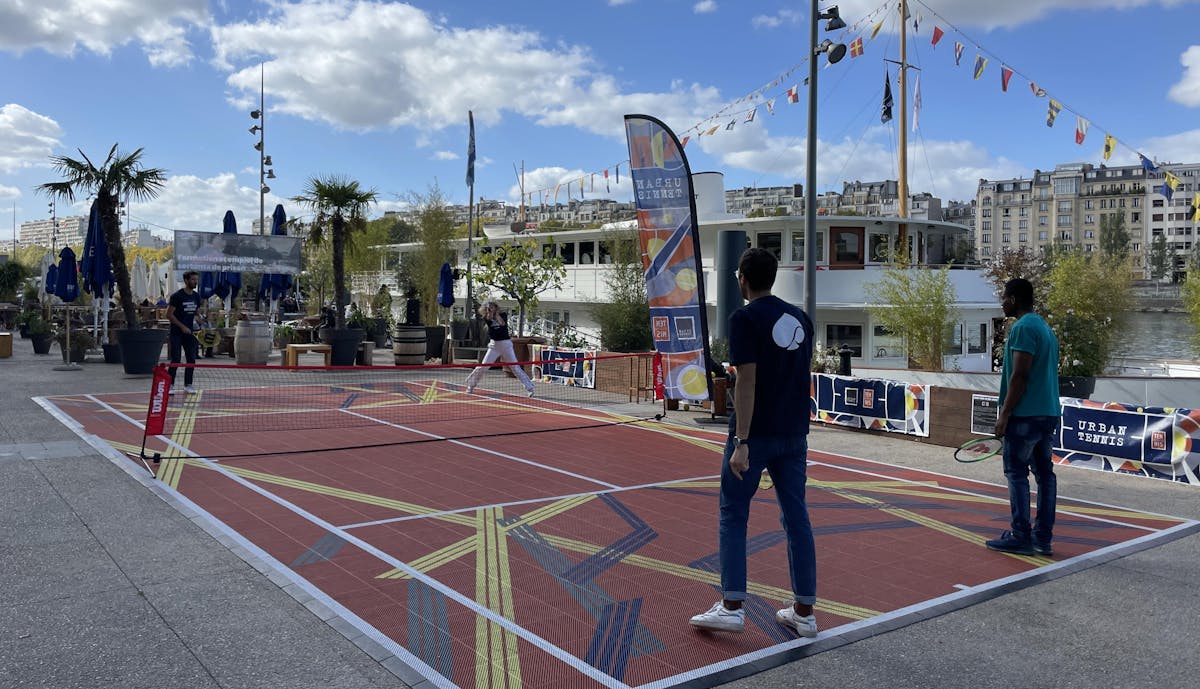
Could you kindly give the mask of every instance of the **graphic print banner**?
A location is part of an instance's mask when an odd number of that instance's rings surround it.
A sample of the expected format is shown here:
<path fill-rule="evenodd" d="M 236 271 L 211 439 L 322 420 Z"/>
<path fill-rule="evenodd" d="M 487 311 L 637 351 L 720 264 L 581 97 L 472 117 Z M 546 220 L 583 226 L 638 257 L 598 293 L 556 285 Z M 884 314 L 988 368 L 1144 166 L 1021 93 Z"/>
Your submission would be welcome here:
<path fill-rule="evenodd" d="M 176 230 L 174 243 L 175 251 L 175 266 L 177 270 L 248 272 L 293 275 L 299 274 L 301 265 L 300 237 L 273 235 L 241 235 L 235 234 Z"/>
<path fill-rule="evenodd" d="M 1094 469 L 1133 474 L 1200 485 L 1200 409 L 1145 407 L 1115 403 L 1102 403 L 1071 398 L 1061 398 L 1063 416 L 1055 454 L 1060 462 Z"/>
<path fill-rule="evenodd" d="M 598 363 L 593 359 L 599 355 L 599 349 L 562 348 L 535 344 L 530 346 L 531 356 L 533 362 L 531 379 L 562 385 L 595 389 L 595 367 Z M 580 360 L 586 356 L 593 360 Z"/>
<path fill-rule="evenodd" d="M 690 170 L 682 147 L 673 133 L 659 120 L 643 115 L 625 115 L 625 122 L 639 228 L 639 238 L 651 317 L 651 324 L 656 350 L 661 353 L 664 394 L 667 399 L 706 400 L 711 398 L 711 385 L 708 373 L 708 331 L 696 216 Z"/>
<path fill-rule="evenodd" d="M 925 437 L 929 437 L 928 408 L 928 386 L 886 380 L 853 378 L 815 372 L 811 377 L 812 383 L 811 396 L 812 402 L 811 419 L 827 423 L 851 427 L 900 433 Z"/>

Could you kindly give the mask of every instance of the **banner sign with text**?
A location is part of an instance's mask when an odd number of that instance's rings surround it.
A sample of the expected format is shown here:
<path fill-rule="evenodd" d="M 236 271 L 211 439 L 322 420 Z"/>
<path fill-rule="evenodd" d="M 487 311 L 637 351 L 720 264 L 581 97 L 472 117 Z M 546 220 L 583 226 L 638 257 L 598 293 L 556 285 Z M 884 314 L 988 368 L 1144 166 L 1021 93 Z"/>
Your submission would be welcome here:
<path fill-rule="evenodd" d="M 1116 403 L 1103 403 L 1063 397 L 1062 423 L 1055 447 L 1056 459 L 1061 463 L 1114 472 L 1134 474 L 1200 485 L 1200 410 L 1191 409 L 1146 407 Z"/>
<path fill-rule="evenodd" d="M 712 398 L 708 364 L 708 332 L 698 230 L 690 170 L 682 147 L 673 132 L 657 119 L 643 115 L 625 115 L 625 122 L 639 231 L 639 236 L 655 349 L 661 353 L 665 398 L 681 400 L 706 400 Z"/>
<path fill-rule="evenodd" d="M 301 245 L 299 237 L 272 235 L 242 235 L 230 233 L 204 232 L 176 230 L 174 244 L 174 261 L 177 270 L 241 272 L 296 275 L 300 273 L 301 263 Z"/>
<path fill-rule="evenodd" d="M 591 389 L 595 388 L 595 367 L 598 363 L 593 359 L 600 354 L 598 349 L 561 348 L 552 346 L 531 344 L 530 349 L 533 362 L 531 380 Z"/>
<path fill-rule="evenodd" d="M 830 424 L 928 437 L 929 433 L 928 413 L 929 407 L 929 386 L 887 380 L 854 378 L 814 372 L 811 377 L 812 419 Z"/>

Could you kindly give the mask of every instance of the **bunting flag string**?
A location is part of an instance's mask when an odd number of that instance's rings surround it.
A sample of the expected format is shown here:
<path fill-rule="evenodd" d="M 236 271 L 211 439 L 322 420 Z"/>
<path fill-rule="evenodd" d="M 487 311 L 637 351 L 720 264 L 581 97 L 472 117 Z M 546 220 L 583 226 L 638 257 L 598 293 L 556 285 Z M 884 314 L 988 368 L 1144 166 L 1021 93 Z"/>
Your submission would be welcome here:
<path fill-rule="evenodd" d="M 775 98 L 771 98 L 765 102 L 767 108 L 770 115 L 774 116 L 774 110 Z"/>
<path fill-rule="evenodd" d="M 921 88 L 920 89 L 921 79 L 919 72 L 915 80 L 912 130 L 914 132 L 918 131 L 920 110 L 922 105 Z"/>
<path fill-rule="evenodd" d="M 1200 222 L 1200 191 L 1194 194 L 1191 210 L 1190 217 L 1192 222 Z"/>
<path fill-rule="evenodd" d="M 1001 75 L 1002 91 L 1007 93 L 1010 80 L 1015 71 L 1005 65 L 1002 65 L 1001 70 Z"/>
<path fill-rule="evenodd" d="M 893 97 L 890 85 L 890 73 L 885 71 L 885 86 L 881 112 L 881 123 L 886 123 L 892 120 L 893 116 L 892 110 L 893 108 Z"/>
<path fill-rule="evenodd" d="M 944 36 L 944 32 L 939 26 L 935 25 L 932 35 L 931 46 L 936 47 L 938 43 Z"/>
<path fill-rule="evenodd" d="M 1051 99 L 1049 103 L 1047 118 L 1046 122 L 1048 127 L 1053 127 L 1055 120 L 1061 109 L 1061 105 L 1055 100 Z"/>
<path fill-rule="evenodd" d="M 988 59 L 979 54 L 975 61 L 973 71 L 974 79 L 979 81 L 987 65 Z"/>
<path fill-rule="evenodd" d="M 849 52 L 851 58 L 856 58 L 862 56 L 864 52 L 863 45 L 863 41 L 860 36 L 850 43 Z"/>
<path fill-rule="evenodd" d="M 1105 137 L 1103 155 L 1103 160 L 1107 162 L 1111 156 L 1116 146 L 1116 139 L 1110 134 L 1106 133 Z"/>
<path fill-rule="evenodd" d="M 1081 145 L 1084 143 L 1089 125 L 1089 121 L 1082 117 L 1077 115 L 1077 123 L 1075 135 L 1076 144 Z"/>
<path fill-rule="evenodd" d="M 960 42 L 956 41 L 954 50 L 955 58 L 955 65 L 959 67 L 962 58 L 965 46 Z"/>

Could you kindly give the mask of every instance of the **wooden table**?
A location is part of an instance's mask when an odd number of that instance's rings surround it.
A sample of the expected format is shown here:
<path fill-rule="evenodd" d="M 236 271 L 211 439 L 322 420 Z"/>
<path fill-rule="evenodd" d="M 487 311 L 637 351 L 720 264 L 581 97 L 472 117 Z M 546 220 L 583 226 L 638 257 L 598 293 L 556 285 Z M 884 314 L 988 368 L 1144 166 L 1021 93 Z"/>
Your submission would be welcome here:
<path fill-rule="evenodd" d="M 283 353 L 283 366 L 298 366 L 298 359 L 300 354 L 309 353 L 319 353 L 323 354 L 326 367 L 331 365 L 332 346 L 328 344 L 288 344 Z"/>

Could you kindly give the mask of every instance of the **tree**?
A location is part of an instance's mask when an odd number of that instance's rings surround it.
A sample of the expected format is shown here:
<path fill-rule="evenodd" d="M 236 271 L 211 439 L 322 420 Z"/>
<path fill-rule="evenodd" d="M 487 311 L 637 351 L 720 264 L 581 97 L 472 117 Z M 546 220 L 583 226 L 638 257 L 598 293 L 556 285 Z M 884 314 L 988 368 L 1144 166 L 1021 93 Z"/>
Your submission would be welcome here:
<path fill-rule="evenodd" d="M 907 246 L 897 253 L 897 259 L 885 267 L 880 281 L 864 285 L 869 301 L 868 311 L 879 324 L 905 340 L 910 359 L 919 367 L 929 370 L 942 370 L 945 336 L 959 318 L 953 306 L 957 299 L 949 274 L 949 267 L 933 268 L 913 267 L 909 265 Z"/>
<path fill-rule="evenodd" d="M 165 171 L 158 168 L 145 168 L 140 160 L 144 149 L 140 148 L 129 154 L 120 153 L 115 143 L 103 162 L 98 167 L 80 150 L 81 161 L 65 156 L 51 156 L 52 167 L 65 179 L 39 185 L 38 190 L 53 198 L 73 202 L 77 196 L 95 196 L 126 323 L 129 328 L 136 329 L 140 325 L 132 293 L 130 276 L 121 239 L 119 218 L 117 213 L 119 196 L 124 194 L 138 201 L 154 199 L 166 184 Z"/>
<path fill-rule="evenodd" d="M 1159 234 L 1153 238 L 1147 254 L 1146 262 L 1152 279 L 1156 281 L 1156 286 L 1171 272 L 1173 260 L 1165 235 Z"/>
<path fill-rule="evenodd" d="M 1065 376 L 1096 376 L 1104 371 L 1121 329 L 1121 315 L 1129 310 L 1132 304 L 1131 275 L 1128 259 L 1115 263 L 1099 255 L 1076 251 L 1061 254 L 1047 277 L 1048 289 L 1046 300 L 1047 321 L 1059 339 L 1060 360 L 1059 373 Z"/>
<path fill-rule="evenodd" d="M 1193 327 L 1193 347 L 1200 352 L 1200 265 L 1193 263 L 1180 290 L 1184 308 Z"/>
<path fill-rule="evenodd" d="M 299 284 L 307 294 L 308 311 L 314 315 L 318 313 L 320 308 L 325 305 L 325 295 L 333 292 L 332 252 L 328 242 L 316 244 L 307 241 L 303 246 L 303 270 Z"/>
<path fill-rule="evenodd" d="M 1047 278 L 1049 271 L 1046 260 L 1028 247 L 1023 246 L 1015 249 L 1005 247 L 995 254 L 984 266 L 984 275 L 993 286 L 998 300 L 1002 295 L 1005 284 L 1011 279 L 1022 278 L 1030 281 L 1034 288 L 1035 310 L 1041 314 L 1044 307 L 1048 287 Z"/>
<path fill-rule="evenodd" d="M 19 296 L 18 292 L 28 275 L 26 269 L 18 262 L 12 260 L 0 265 L 0 301 L 7 301 L 16 302 Z"/>
<path fill-rule="evenodd" d="M 601 328 L 601 347 L 607 351 L 629 352 L 646 351 L 653 348 L 653 338 L 650 326 L 650 312 L 645 289 L 645 280 L 636 231 L 618 231 L 606 233 L 607 237 L 601 241 L 606 243 L 613 261 L 604 273 L 604 282 L 608 292 L 607 299 L 593 306 L 592 315 Z"/>
<path fill-rule="evenodd" d="M 538 308 L 538 295 L 550 289 L 561 289 L 565 283 L 566 271 L 560 258 L 556 256 L 544 257 L 538 242 L 532 239 L 502 244 L 492 247 L 490 251 L 482 253 L 476 260 L 475 277 L 482 283 L 498 290 L 517 302 L 520 316 L 518 336 L 523 336 L 527 311 Z"/>
<path fill-rule="evenodd" d="M 1101 214 L 1099 241 L 1100 251 L 1106 260 L 1122 260 L 1128 256 L 1129 246 L 1131 239 L 1130 235 L 1125 226 L 1125 216 L 1123 210 L 1120 213 Z"/>
<path fill-rule="evenodd" d="M 312 209 L 316 216 L 310 226 L 308 241 L 317 245 L 328 239 L 332 250 L 331 260 L 333 273 L 336 329 L 345 329 L 346 284 L 345 273 L 346 245 L 351 242 L 354 233 L 361 232 L 365 224 L 365 214 L 370 205 L 375 202 L 378 193 L 373 189 L 363 190 L 357 182 L 335 174 L 324 178 L 311 177 L 307 180 L 302 194 L 291 199 Z"/>
<path fill-rule="evenodd" d="M 454 260 L 455 254 L 451 241 L 458 236 L 453 213 L 440 187 L 435 183 L 423 194 L 412 192 L 408 195 L 409 202 L 417 211 L 416 225 L 417 231 L 416 239 L 422 246 L 405 258 L 400 265 L 398 278 L 402 287 L 406 292 L 414 288 L 421 301 L 422 321 L 436 323 L 438 314 L 437 294 L 441 268 L 443 264 Z"/>

